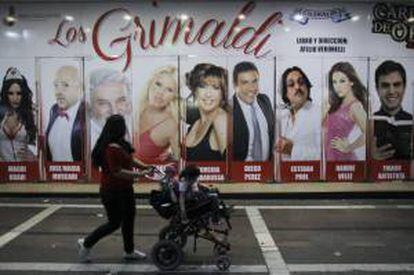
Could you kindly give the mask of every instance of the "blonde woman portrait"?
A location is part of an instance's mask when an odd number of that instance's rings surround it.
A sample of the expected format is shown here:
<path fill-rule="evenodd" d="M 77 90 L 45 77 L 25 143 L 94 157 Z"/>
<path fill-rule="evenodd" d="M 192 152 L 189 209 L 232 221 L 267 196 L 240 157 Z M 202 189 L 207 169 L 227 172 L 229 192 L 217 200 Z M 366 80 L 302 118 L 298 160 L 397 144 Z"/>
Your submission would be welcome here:
<path fill-rule="evenodd" d="M 145 86 L 140 92 L 139 110 L 135 121 L 138 123 L 138 130 L 135 134 L 134 143 L 137 158 L 145 163 L 161 163 L 179 159 L 179 139 L 178 134 L 179 130 L 178 123 L 178 98 L 177 69 L 173 66 L 167 66 L 161 68 L 154 72 Z"/>
<path fill-rule="evenodd" d="M 190 91 L 200 115 L 198 119 L 191 125 L 185 138 L 186 156 L 188 161 L 220 161 L 225 160 L 227 140 L 227 93 L 228 89 L 227 76 L 227 71 L 221 67 L 206 63 L 199 63 L 192 70 L 186 74 L 186 84 Z"/>
<path fill-rule="evenodd" d="M 365 145 L 367 110 L 367 90 L 360 80 L 353 66 L 347 62 L 339 62 L 333 65 L 329 73 L 329 105 L 328 112 L 325 119 L 325 141 L 326 159 L 329 161 L 353 161 L 358 160 L 355 150 Z M 349 140 L 351 132 L 355 125 L 360 129 L 360 135 L 353 141 Z"/>

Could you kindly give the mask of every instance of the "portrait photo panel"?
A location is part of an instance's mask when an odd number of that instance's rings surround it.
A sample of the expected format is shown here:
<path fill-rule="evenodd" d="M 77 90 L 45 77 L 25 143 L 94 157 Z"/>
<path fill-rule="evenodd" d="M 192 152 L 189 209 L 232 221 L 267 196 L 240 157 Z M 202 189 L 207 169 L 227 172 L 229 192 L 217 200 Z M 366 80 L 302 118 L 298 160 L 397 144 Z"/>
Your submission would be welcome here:
<path fill-rule="evenodd" d="M 53 181 L 77 181 L 83 179 L 85 174 L 85 150 L 86 140 L 85 105 L 83 85 L 83 59 L 79 58 L 37 58 L 36 65 L 39 76 L 40 97 L 42 102 L 41 109 L 41 116 L 42 134 L 41 139 L 43 146 L 43 156 L 45 163 L 46 179 Z"/>
<path fill-rule="evenodd" d="M 413 99 L 414 77 L 413 73 L 414 65 L 414 58 L 386 57 L 370 59 L 370 108 L 370 125 L 371 129 L 370 144 L 370 176 L 373 181 L 385 181 L 406 180 L 411 178 L 410 167 L 413 155 L 413 145 L 412 141 L 413 137 Z"/>
<path fill-rule="evenodd" d="M 132 137 L 133 133 L 132 126 L 133 122 L 132 95 L 132 88 L 131 69 L 123 71 L 123 62 L 106 62 L 96 57 L 85 58 L 85 90 L 87 106 L 87 120 L 90 131 L 88 142 L 88 151 L 91 153 L 109 116 L 117 114 L 122 116 L 125 120 L 127 128 L 126 140 L 132 143 Z M 99 171 L 90 164 L 88 166 L 90 169 L 89 176 L 91 181 L 99 181 Z"/>
<path fill-rule="evenodd" d="M 231 114 L 229 157 L 230 161 L 230 180 L 236 182 L 266 182 L 273 181 L 273 157 L 274 135 L 275 116 L 274 111 L 275 97 L 274 93 L 275 73 L 275 63 L 273 58 L 266 59 L 232 57 L 228 59 L 229 77 L 229 86 L 228 101 L 232 111 Z"/>
<path fill-rule="evenodd" d="M 368 128 L 368 59 L 366 58 L 323 58 L 323 77 L 324 75 L 323 87 L 324 95 L 322 124 L 323 128 L 323 155 L 325 171 L 325 179 L 329 181 L 365 181 L 366 139 Z"/>
<path fill-rule="evenodd" d="M 227 100 L 228 88 L 228 80 L 227 59 L 223 58 L 204 56 L 181 56 L 179 60 L 180 74 L 180 93 L 183 103 L 181 130 L 182 157 L 185 161 L 186 165 L 193 164 L 198 165 L 201 171 L 201 175 L 200 180 L 206 182 L 220 182 L 227 180 L 228 170 L 227 164 L 228 142 L 228 128 L 229 108 Z"/>
<path fill-rule="evenodd" d="M 275 171 L 278 180 L 283 182 L 300 181 L 318 181 L 321 177 L 321 155 L 322 115 L 321 108 L 323 100 L 322 83 L 322 58 L 288 57 L 281 57 L 276 59 L 276 85 L 277 89 L 276 98 L 276 137 L 275 146 L 277 162 L 275 166 Z"/>
<path fill-rule="evenodd" d="M 136 158 L 146 164 L 156 165 L 159 170 L 164 171 L 166 167 L 173 167 L 178 170 L 181 155 L 180 144 L 180 114 L 179 106 L 180 102 L 178 68 L 178 56 L 135 56 L 132 62 L 132 100 L 134 113 L 133 116 L 133 143 Z"/>
<path fill-rule="evenodd" d="M 39 126 L 38 117 L 38 103 L 35 82 L 35 62 L 34 58 L 25 58 L 9 59 L 0 59 L 1 92 L 0 101 L 0 160 L 1 164 L 0 173 L 0 182 L 14 182 L 35 181 L 39 179 L 39 164 L 38 141 Z"/>

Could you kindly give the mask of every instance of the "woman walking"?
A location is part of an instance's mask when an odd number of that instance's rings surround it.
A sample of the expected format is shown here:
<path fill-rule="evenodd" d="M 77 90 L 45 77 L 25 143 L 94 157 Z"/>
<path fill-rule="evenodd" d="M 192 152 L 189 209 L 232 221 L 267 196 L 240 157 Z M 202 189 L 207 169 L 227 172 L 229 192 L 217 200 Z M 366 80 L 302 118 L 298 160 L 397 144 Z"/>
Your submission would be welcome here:
<path fill-rule="evenodd" d="M 102 203 L 106 211 L 108 221 L 97 228 L 85 238 L 78 240 L 79 250 L 79 254 L 81 262 L 90 262 L 89 256 L 91 248 L 101 239 L 121 227 L 125 253 L 124 260 L 134 260 L 146 258 L 146 254 L 138 250 L 134 249 L 134 244 L 133 235 L 134 231 L 135 203 L 133 187 L 134 178 L 152 171 L 151 166 L 147 166 L 132 158 L 133 149 L 130 143 L 125 139 L 126 133 L 126 124 L 124 118 L 120 115 L 113 115 L 108 118 L 92 152 L 92 164 L 101 169 L 101 177 L 100 194 Z M 144 170 L 138 171 L 134 171 L 133 166 Z"/>

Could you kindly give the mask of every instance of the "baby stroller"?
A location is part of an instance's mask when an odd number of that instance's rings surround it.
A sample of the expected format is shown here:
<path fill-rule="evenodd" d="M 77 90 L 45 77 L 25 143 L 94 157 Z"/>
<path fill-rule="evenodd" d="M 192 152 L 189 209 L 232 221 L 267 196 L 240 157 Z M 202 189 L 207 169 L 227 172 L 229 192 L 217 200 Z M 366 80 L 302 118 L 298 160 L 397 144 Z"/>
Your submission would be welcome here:
<path fill-rule="evenodd" d="M 178 203 L 173 201 L 170 194 L 171 191 L 176 192 L 175 187 L 168 184 L 166 180 L 160 180 L 160 190 L 152 190 L 150 196 L 150 203 L 160 216 L 165 219 L 169 220 L 169 224 L 163 228 L 159 233 L 159 240 L 153 247 L 151 254 L 152 260 L 157 267 L 162 270 L 174 270 L 182 263 L 184 255 L 183 250 L 187 242 L 189 236 L 194 236 L 193 251 L 196 252 L 197 246 L 197 239 L 201 238 L 213 243 L 213 251 L 217 268 L 221 271 L 228 270 L 231 264 L 231 257 L 227 254 L 230 250 L 230 245 L 227 239 L 229 233 L 232 228 L 230 222 L 230 214 L 232 207 L 227 206 L 223 201 L 219 199 L 219 193 L 217 189 L 208 188 L 200 185 L 201 197 L 186 203 L 186 210 L 188 222 L 184 223 L 181 220 L 180 209 Z M 156 173 L 163 173 L 157 170 Z"/>

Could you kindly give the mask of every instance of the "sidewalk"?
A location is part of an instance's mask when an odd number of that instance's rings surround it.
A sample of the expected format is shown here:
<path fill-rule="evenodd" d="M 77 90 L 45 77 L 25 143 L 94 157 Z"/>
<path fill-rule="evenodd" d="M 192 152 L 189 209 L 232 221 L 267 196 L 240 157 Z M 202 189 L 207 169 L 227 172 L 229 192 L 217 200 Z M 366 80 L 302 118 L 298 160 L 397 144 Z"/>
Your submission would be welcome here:
<path fill-rule="evenodd" d="M 414 182 L 409 181 L 405 182 L 363 183 L 328 183 L 324 182 L 306 183 L 238 183 L 212 184 L 207 184 L 208 186 L 217 187 L 221 193 L 226 196 L 240 196 L 248 197 L 251 195 L 258 195 L 269 196 L 273 195 L 278 196 L 298 195 L 302 196 L 311 195 L 331 195 L 340 194 L 345 195 L 368 194 L 375 194 L 379 195 L 384 194 L 401 194 L 414 195 Z M 85 183 L 72 183 L 50 182 L 48 183 L 6 183 L 0 184 L 0 195 L 13 195 L 17 196 L 34 195 L 61 195 L 86 196 L 98 194 L 99 184 L 95 183 L 91 184 Z M 138 196 L 147 196 L 151 190 L 158 188 L 158 183 L 138 183 L 134 184 L 135 192 Z"/>

